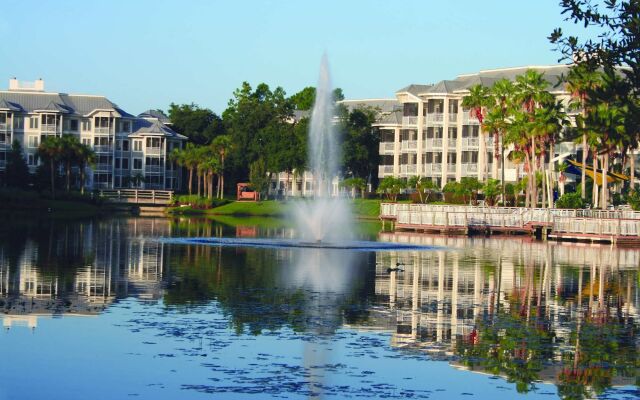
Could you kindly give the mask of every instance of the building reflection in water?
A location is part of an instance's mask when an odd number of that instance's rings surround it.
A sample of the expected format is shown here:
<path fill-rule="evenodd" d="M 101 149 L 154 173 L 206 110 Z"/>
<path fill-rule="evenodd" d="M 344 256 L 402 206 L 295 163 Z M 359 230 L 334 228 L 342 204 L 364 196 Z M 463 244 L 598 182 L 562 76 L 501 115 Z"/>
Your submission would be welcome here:
<path fill-rule="evenodd" d="M 639 376 L 637 360 L 639 355 L 638 312 L 639 293 L 638 280 L 639 250 L 612 247 L 536 242 L 515 238 L 463 238 L 382 232 L 380 240 L 440 246 L 444 249 L 432 252 L 391 252 L 377 254 L 375 291 L 379 304 L 389 306 L 378 308 L 378 316 L 372 319 L 378 326 L 392 331 L 392 346 L 419 348 L 437 359 L 448 359 L 455 367 L 503 376 L 515 383 L 518 391 L 525 392 L 535 388 L 535 382 L 551 382 L 558 385 L 559 394 L 565 397 L 578 398 L 593 396 L 612 386 L 634 385 Z M 390 272 L 386 269 L 398 264 L 404 271 Z"/>
<path fill-rule="evenodd" d="M 144 239 L 170 234 L 170 224 L 164 219 L 121 219 L 123 220 L 93 221 L 80 224 L 67 224 L 51 221 L 48 227 L 35 227 L 41 231 L 37 234 L 25 233 L 19 247 L 15 242 L 0 246 L 0 309 L 3 313 L 3 327 L 8 329 L 15 325 L 24 325 L 30 328 L 37 327 L 38 318 L 66 315 L 89 316 L 99 314 L 118 298 L 134 297 L 145 300 L 156 300 L 162 297 L 163 260 L 169 256 L 169 247 L 159 242 Z"/>

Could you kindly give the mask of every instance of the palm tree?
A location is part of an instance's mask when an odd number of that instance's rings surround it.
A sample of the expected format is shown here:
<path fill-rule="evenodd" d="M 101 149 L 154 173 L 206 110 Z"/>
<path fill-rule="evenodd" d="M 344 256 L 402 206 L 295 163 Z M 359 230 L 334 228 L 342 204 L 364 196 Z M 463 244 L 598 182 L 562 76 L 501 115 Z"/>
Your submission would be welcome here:
<path fill-rule="evenodd" d="M 580 109 L 581 117 L 584 118 L 587 111 L 589 93 L 599 87 L 602 83 L 601 74 L 588 68 L 586 64 L 578 64 L 571 68 L 566 78 L 566 88 L 571 94 L 573 101 L 572 107 Z M 587 134 L 582 134 L 582 147 L 583 151 L 582 158 L 582 163 L 583 167 L 581 173 L 581 196 L 584 200 L 586 196 L 586 166 L 589 150 L 587 143 Z"/>
<path fill-rule="evenodd" d="M 80 143 L 78 139 L 74 136 L 70 134 L 63 134 L 60 139 L 61 148 L 60 161 L 64 164 L 66 179 L 66 191 L 69 192 L 70 190 L 70 182 L 72 165 L 77 162 L 77 153 L 76 148 Z"/>
<path fill-rule="evenodd" d="M 38 151 L 39 156 L 50 163 L 51 183 L 51 191 L 52 199 L 55 199 L 55 180 L 56 168 L 63 152 L 63 146 L 60 138 L 56 136 L 48 136 L 39 144 Z"/>
<path fill-rule="evenodd" d="M 183 164 L 189 171 L 188 190 L 189 194 L 192 194 L 193 181 L 193 177 L 195 169 L 196 169 L 198 164 L 198 160 L 197 147 L 191 143 L 188 143 L 185 149 L 184 148 Z"/>
<path fill-rule="evenodd" d="M 220 135 L 215 138 L 212 142 L 212 147 L 218 154 L 220 158 L 218 185 L 218 197 L 221 198 L 223 197 L 224 189 L 224 180 L 225 158 L 228 153 L 233 149 L 233 143 L 230 135 Z"/>
<path fill-rule="evenodd" d="M 463 99 L 461 104 L 463 108 L 469 109 L 470 116 L 477 118 L 481 127 L 483 123 L 487 108 L 493 105 L 495 101 L 492 97 L 489 89 L 484 86 L 478 84 L 469 88 L 469 93 Z M 488 164 L 487 155 L 485 154 L 484 172 L 485 178 L 488 173 L 487 168 Z"/>
<path fill-rule="evenodd" d="M 92 148 L 88 145 L 79 143 L 75 147 L 75 151 L 76 153 L 75 158 L 78 164 L 80 171 L 80 189 L 82 194 L 84 194 L 85 182 L 86 167 L 95 163 L 96 155 Z"/>

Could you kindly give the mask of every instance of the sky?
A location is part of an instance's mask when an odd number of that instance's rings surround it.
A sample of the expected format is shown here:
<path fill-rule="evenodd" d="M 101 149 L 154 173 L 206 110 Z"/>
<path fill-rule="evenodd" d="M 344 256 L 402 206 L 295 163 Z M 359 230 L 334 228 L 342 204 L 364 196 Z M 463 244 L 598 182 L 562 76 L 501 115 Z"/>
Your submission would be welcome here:
<path fill-rule="evenodd" d="M 297 0 L 170 1 L 162 0 L 60 1 L 4 0 L 0 18 L 0 35 L 5 38 L 0 44 L 0 89 L 6 89 L 11 76 L 28 82 L 42 77 L 47 91 L 104 95 L 127 111 L 136 114 L 151 108 L 166 110 L 170 103 L 194 103 L 222 114 L 236 88 L 246 81 L 254 86 L 263 81 L 271 87 L 282 86 L 289 95 L 307 86 L 315 86 L 322 53 L 327 52 L 334 86 L 342 88 L 347 99 L 393 98 L 395 91 L 411 83 L 426 84 L 485 69 L 531 65 L 556 64 L 560 56 L 546 38 L 556 26 L 566 27 L 557 0 L 425 0 L 381 1 L 373 0 L 309 1 Z"/>

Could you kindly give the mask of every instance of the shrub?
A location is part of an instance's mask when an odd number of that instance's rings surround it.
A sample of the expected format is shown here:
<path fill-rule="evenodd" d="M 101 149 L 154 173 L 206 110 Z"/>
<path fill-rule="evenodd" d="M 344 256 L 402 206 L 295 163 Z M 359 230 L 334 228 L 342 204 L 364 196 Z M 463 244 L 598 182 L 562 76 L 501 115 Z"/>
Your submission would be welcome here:
<path fill-rule="evenodd" d="M 175 205 L 188 205 L 195 209 L 206 209 L 218 207 L 229 203 L 230 201 L 226 199 L 220 199 L 216 198 L 210 199 L 205 197 L 201 197 L 197 195 L 180 195 L 175 197 Z"/>
<path fill-rule="evenodd" d="M 640 211 L 640 193 L 636 188 L 631 191 L 627 198 L 627 200 L 631 208 L 635 211 Z"/>
<path fill-rule="evenodd" d="M 577 209 L 584 208 L 584 202 L 582 198 L 580 193 L 575 192 L 573 193 L 566 193 L 559 198 L 556 202 L 556 208 L 567 209 Z"/>

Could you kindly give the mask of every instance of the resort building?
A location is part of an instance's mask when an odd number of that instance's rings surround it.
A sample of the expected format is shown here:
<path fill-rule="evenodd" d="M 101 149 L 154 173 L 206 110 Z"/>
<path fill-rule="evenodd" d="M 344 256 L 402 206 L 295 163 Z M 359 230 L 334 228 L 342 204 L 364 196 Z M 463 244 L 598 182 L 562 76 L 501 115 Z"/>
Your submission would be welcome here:
<path fill-rule="evenodd" d="M 475 177 L 482 181 L 487 177 L 500 179 L 500 159 L 495 162 L 493 136 L 483 134 L 479 121 L 461 106 L 462 100 L 472 86 L 479 84 L 490 88 L 496 81 L 505 78 L 511 80 L 531 69 L 541 72 L 549 83 L 548 90 L 566 105 L 570 97 L 564 86 L 557 86 L 561 75 L 566 75 L 570 66 L 566 65 L 549 66 L 532 66 L 481 71 L 477 73 L 459 76 L 453 80 L 446 80 L 430 85 L 413 84 L 396 91 L 397 106 L 392 112 L 384 114 L 375 126 L 379 129 L 381 162 L 378 173 L 380 179 L 388 176 L 401 177 L 421 176 L 430 178 L 442 187 L 449 181 L 459 181 L 464 177 Z M 523 167 L 508 160 L 509 148 L 505 152 L 505 181 L 515 181 L 526 174 Z M 555 155 L 576 153 L 576 146 L 571 143 L 556 144 Z"/>
<path fill-rule="evenodd" d="M 176 189 L 180 187 L 181 171 L 167 158 L 174 148 L 181 148 L 187 138 L 172 130 L 167 117 L 159 111 L 150 110 L 137 116 L 128 113 L 103 96 L 89 95 L 75 95 L 62 93 L 46 92 L 43 79 L 32 82 L 21 82 L 14 78 L 9 81 L 9 89 L 0 93 L 0 174 L 4 171 L 8 153 L 14 140 L 19 141 L 22 146 L 25 158 L 32 174 L 40 163 L 37 152 L 39 144 L 48 136 L 74 135 L 82 143 L 91 145 L 96 154 L 95 164 L 88 169 L 86 186 L 91 189 L 116 188 Z"/>

